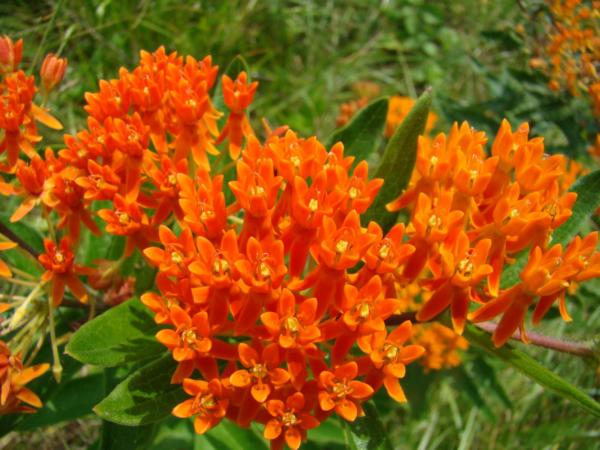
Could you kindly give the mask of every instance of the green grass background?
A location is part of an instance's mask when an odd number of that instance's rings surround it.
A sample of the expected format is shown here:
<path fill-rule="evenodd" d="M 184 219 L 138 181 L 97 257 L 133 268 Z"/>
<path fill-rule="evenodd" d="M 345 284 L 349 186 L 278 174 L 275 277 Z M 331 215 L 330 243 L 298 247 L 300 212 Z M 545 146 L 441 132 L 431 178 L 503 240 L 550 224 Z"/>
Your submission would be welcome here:
<path fill-rule="evenodd" d="M 287 124 L 303 135 L 316 135 L 324 140 L 334 130 L 339 104 L 353 98 L 351 84 L 366 80 L 380 84 L 384 94 L 417 95 L 430 85 L 435 93 L 434 110 L 442 117 L 437 129 L 445 129 L 454 121 L 468 120 L 473 126 L 488 131 L 491 140 L 503 116 L 515 126 L 521 121 L 529 120 L 534 134 L 545 136 L 548 152 L 563 152 L 586 162 L 586 148 L 599 128 L 585 99 L 550 93 L 545 76 L 528 68 L 528 60 L 540 51 L 540 40 L 548 21 L 541 1 L 485 0 L 430 1 L 424 0 L 272 1 L 92 0 L 35 1 L 0 1 L 0 33 L 25 40 L 24 65 L 37 71 L 45 53 L 54 52 L 70 59 L 67 77 L 49 104 L 71 134 L 84 124 L 83 93 L 96 90 L 99 79 L 116 77 L 119 67 L 134 68 L 140 49 L 155 50 L 158 46 L 199 57 L 212 53 L 214 62 L 223 68 L 239 53 L 249 62 L 252 77 L 261 83 L 254 105 L 255 119 L 265 116 L 273 126 Z M 468 351 L 463 368 L 429 375 L 413 369 L 405 383 L 412 405 L 397 405 L 378 394 L 377 405 L 393 445 L 399 449 L 600 449 L 600 422 L 557 396 L 543 391 L 529 380 L 475 350 Z M 25 433 L 13 433 L 0 440 L 0 448 L 72 449 L 87 448 L 98 436 L 98 420 L 90 418 Z M 540 332 L 593 342 L 600 328 L 599 283 L 592 283 L 568 303 L 575 322 L 566 325 L 558 317 L 545 322 Z M 600 396 L 598 363 L 528 347 L 526 351 L 594 397 Z M 153 449 L 210 448 L 205 440 L 191 438 L 185 425 L 171 424 L 161 429 Z M 346 448 L 334 422 L 313 435 L 313 442 L 306 448 Z M 61 134 L 52 134 L 48 141 L 60 148 Z M 235 441 L 225 445 L 235 449 Z"/>

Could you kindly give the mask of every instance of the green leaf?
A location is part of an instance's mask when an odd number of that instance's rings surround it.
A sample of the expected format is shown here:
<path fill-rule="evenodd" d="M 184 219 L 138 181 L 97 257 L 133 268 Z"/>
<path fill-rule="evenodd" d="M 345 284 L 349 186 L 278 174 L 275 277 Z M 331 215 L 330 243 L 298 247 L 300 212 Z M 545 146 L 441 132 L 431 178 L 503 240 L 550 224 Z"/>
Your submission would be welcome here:
<path fill-rule="evenodd" d="M 354 164 L 366 159 L 377 149 L 377 145 L 383 133 L 386 122 L 388 107 L 388 98 L 382 98 L 374 101 L 361 110 L 346 126 L 335 131 L 329 141 L 327 148 L 340 141 L 344 144 L 344 154 L 348 156 L 352 156 L 356 157 Z"/>
<path fill-rule="evenodd" d="M 375 174 L 376 178 L 383 178 L 386 182 L 364 217 L 365 225 L 370 221 L 376 221 L 386 233 L 396 222 L 400 212 L 390 212 L 386 210 L 385 206 L 400 195 L 408 185 L 415 165 L 417 150 L 418 136 L 424 132 L 430 108 L 432 96 L 431 91 L 426 91 L 417 101 L 390 140 L 385 150 L 380 164 Z"/>
<path fill-rule="evenodd" d="M 44 406 L 33 415 L 27 416 L 19 425 L 17 429 L 21 431 L 29 431 L 39 427 L 53 425 L 58 423 L 77 419 L 84 416 L 92 413 L 92 408 L 104 395 L 104 375 L 100 373 L 96 373 L 84 377 L 72 379 L 65 383 L 61 383 L 56 391 L 44 405 Z"/>
<path fill-rule="evenodd" d="M 475 377 L 477 378 L 483 389 L 489 390 L 496 395 L 499 400 L 503 403 L 506 408 L 511 409 L 513 408 L 512 402 L 502 385 L 498 379 L 495 369 L 489 364 L 483 356 L 479 356 L 472 361 L 471 364 Z"/>
<path fill-rule="evenodd" d="M 99 447 L 99 450 L 147 450 L 155 436 L 155 424 L 134 427 L 118 425 L 113 423 L 103 422 L 101 439 Z"/>
<path fill-rule="evenodd" d="M 349 423 L 345 422 L 344 431 L 347 447 L 351 450 L 392 450 L 393 447 L 388 439 L 385 429 L 381 421 L 377 410 L 371 402 L 363 404 L 365 416 L 358 418 L 353 422 Z"/>
<path fill-rule="evenodd" d="M 261 437 L 251 428 L 243 428 L 227 420 L 223 420 L 214 428 L 210 430 L 205 434 L 201 436 L 197 436 L 195 440 L 195 449 L 234 450 L 245 450 L 249 449 L 256 450 L 267 450 L 268 448 L 265 440 Z"/>
<path fill-rule="evenodd" d="M 147 359 L 162 352 L 164 348 L 154 337 L 159 328 L 152 318 L 152 313 L 142 304 L 138 298 L 133 298 L 116 307 L 112 308 L 84 325 L 74 334 L 66 348 L 67 353 L 82 362 L 106 367 L 110 367 Z"/>
<path fill-rule="evenodd" d="M 571 186 L 570 191 L 577 193 L 577 199 L 572 209 L 572 215 L 566 222 L 554 231 L 551 245 L 559 243 L 564 246 L 572 240 L 586 223 L 600 205 L 600 169 L 585 176 L 580 178 Z"/>
<path fill-rule="evenodd" d="M 587 175 L 579 179 L 571 186 L 570 191 L 577 193 L 577 199 L 572 209 L 572 215 L 568 220 L 554 231 L 552 240 L 550 245 L 561 244 L 564 248 L 588 222 L 589 219 L 600 205 L 600 169 Z M 511 287 L 519 281 L 519 275 L 527 263 L 530 251 L 528 249 L 521 252 L 516 258 L 516 262 L 503 271 L 501 286 L 505 288 Z"/>
<path fill-rule="evenodd" d="M 159 421 L 169 417 L 174 406 L 184 400 L 186 396 L 180 385 L 173 385 L 169 383 L 176 366 L 170 353 L 166 354 L 136 371 L 116 386 L 114 390 L 95 407 L 94 411 L 104 420 L 126 426 L 139 426 Z"/>
<path fill-rule="evenodd" d="M 465 327 L 464 337 L 474 344 L 478 345 L 488 352 L 515 368 L 526 376 L 542 386 L 573 402 L 594 415 L 600 417 L 600 404 L 571 384 L 559 376 L 543 366 L 526 354 L 507 344 L 499 348 L 495 348 L 492 342 L 489 334 L 471 325 Z"/>
<path fill-rule="evenodd" d="M 481 393 L 477 383 L 473 379 L 471 375 L 465 369 L 463 365 L 453 368 L 451 372 L 459 392 L 463 392 L 473 403 L 478 408 L 485 414 L 488 419 L 495 420 L 495 416 Z"/>

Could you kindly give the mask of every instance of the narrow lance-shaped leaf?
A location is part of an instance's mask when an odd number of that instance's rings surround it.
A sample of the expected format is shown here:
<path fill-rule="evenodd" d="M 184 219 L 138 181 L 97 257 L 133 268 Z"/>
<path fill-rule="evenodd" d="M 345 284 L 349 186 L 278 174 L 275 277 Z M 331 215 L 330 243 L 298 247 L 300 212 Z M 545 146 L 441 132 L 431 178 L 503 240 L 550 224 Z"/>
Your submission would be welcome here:
<path fill-rule="evenodd" d="M 546 388 L 575 403 L 584 409 L 596 416 L 600 417 L 600 404 L 577 388 L 524 353 L 507 344 L 499 348 L 495 348 L 492 342 L 489 334 L 472 326 L 465 327 L 464 335 L 470 342 L 479 346 L 485 350 L 513 367 L 537 383 Z"/>
<path fill-rule="evenodd" d="M 569 243 L 586 224 L 595 211 L 600 207 L 600 169 L 580 178 L 571 186 L 570 191 L 577 193 L 577 199 L 572 209 L 572 215 L 567 221 L 554 231 L 550 245 L 562 244 L 563 248 Z M 519 281 L 519 274 L 525 266 L 529 257 L 529 250 L 525 250 L 518 255 L 514 264 L 510 266 L 503 272 L 501 284 L 503 288 L 511 287 Z"/>
<path fill-rule="evenodd" d="M 162 352 L 164 348 L 154 337 L 159 328 L 152 319 L 152 314 L 138 299 L 134 298 L 106 312 L 84 325 L 74 334 L 66 348 L 66 353 L 82 362 L 107 367 L 111 367 L 142 360 L 147 359 Z"/>
<path fill-rule="evenodd" d="M 369 402 L 362 405 L 365 411 L 365 416 L 361 417 L 350 423 L 346 422 L 344 426 L 346 443 L 347 447 L 351 450 L 390 450 L 393 448 L 389 440 L 383 425 L 379 417 L 378 411 L 372 403 Z"/>
<path fill-rule="evenodd" d="M 418 138 L 424 132 L 431 103 L 432 95 L 429 89 L 416 102 L 390 140 L 386 148 L 380 164 L 374 176 L 385 180 L 384 184 L 374 202 L 364 216 L 365 225 L 370 221 L 376 221 L 386 233 L 396 222 L 399 212 L 388 212 L 385 206 L 400 195 L 407 187 L 413 171 L 416 159 Z"/>
<path fill-rule="evenodd" d="M 328 147 L 340 141 L 344 144 L 344 155 L 356 157 L 354 164 L 366 159 L 375 151 L 383 133 L 386 122 L 388 107 L 388 98 L 381 98 L 374 101 L 361 110 L 346 126 L 335 131 L 329 140 Z"/>
<path fill-rule="evenodd" d="M 577 193 L 577 199 L 572 209 L 572 214 L 570 218 L 554 232 L 551 245 L 559 243 L 564 246 L 570 242 L 588 221 L 593 214 L 600 206 L 600 170 L 591 173 L 580 178 L 570 187 L 570 191 Z"/>
<path fill-rule="evenodd" d="M 115 387 L 113 391 L 93 409 L 104 420 L 127 426 L 138 426 L 156 422 L 169 417 L 174 406 L 175 406 L 186 398 L 181 386 L 170 384 L 171 377 L 176 368 L 176 364 L 169 353 L 136 371 Z"/>

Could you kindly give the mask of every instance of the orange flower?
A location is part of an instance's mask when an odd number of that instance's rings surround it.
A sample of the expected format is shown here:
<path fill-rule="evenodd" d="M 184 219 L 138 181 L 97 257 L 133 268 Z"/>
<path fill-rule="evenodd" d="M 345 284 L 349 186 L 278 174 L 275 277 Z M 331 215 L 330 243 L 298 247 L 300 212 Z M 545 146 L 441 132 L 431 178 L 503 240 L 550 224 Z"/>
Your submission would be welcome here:
<path fill-rule="evenodd" d="M 258 83 L 254 82 L 248 84 L 247 73 L 241 72 L 234 81 L 226 75 L 222 76 L 223 93 L 225 105 L 230 109 L 230 114 L 224 127 L 217 141 L 218 144 L 227 138 L 229 141 L 229 151 L 231 159 L 238 160 L 244 137 L 252 136 L 253 132 L 246 116 L 245 111 L 252 102 Z"/>
<path fill-rule="evenodd" d="M 382 369 L 384 377 L 384 385 L 390 397 L 399 402 L 406 402 L 406 397 L 400 385 L 398 379 L 403 378 L 406 372 L 405 366 L 422 356 L 426 349 L 419 345 L 404 345 L 411 336 L 412 330 L 412 323 L 409 321 L 405 321 L 388 335 L 386 337 L 386 332 L 375 335 L 373 346 L 374 351 L 370 353 L 370 357 L 375 367 Z"/>
<path fill-rule="evenodd" d="M 364 401 L 374 393 L 373 387 L 363 382 L 355 380 L 358 374 L 358 367 L 356 362 L 350 362 L 343 365 L 336 367 L 333 372 L 327 371 L 322 371 L 319 375 L 319 404 L 322 410 L 327 411 L 335 410 L 336 413 L 348 421 L 354 421 L 356 417 L 364 415 L 360 402 Z"/>
<path fill-rule="evenodd" d="M 244 369 L 235 371 L 230 377 L 230 381 L 233 386 L 243 388 L 251 386 L 251 395 L 258 403 L 264 403 L 272 392 L 272 386 L 276 388 L 288 382 L 290 376 L 288 372 L 283 369 L 278 367 L 281 361 L 279 353 L 279 349 L 276 344 L 272 344 L 264 348 L 260 357 L 256 349 L 242 342 L 238 347 L 239 356 L 241 364 L 249 370 Z"/>
<path fill-rule="evenodd" d="M 34 207 L 40 203 L 44 191 L 44 187 L 48 174 L 47 169 L 42 159 L 36 153 L 30 161 L 29 166 L 19 160 L 17 164 L 16 174 L 21 186 L 15 189 L 15 194 L 25 196 L 23 201 L 11 216 L 10 221 L 15 222 L 20 220 L 28 214 Z"/>
<path fill-rule="evenodd" d="M 368 353 L 372 351 L 370 344 L 370 338 L 374 333 L 385 331 L 385 319 L 389 318 L 401 305 L 401 302 L 392 298 L 385 298 L 381 278 L 376 275 L 369 280 L 360 290 L 351 285 L 344 286 L 344 299 L 342 309 L 344 311 L 343 320 L 347 327 L 358 334 L 357 344 L 363 352 Z"/>
<path fill-rule="evenodd" d="M 118 194 L 116 194 L 113 200 L 115 210 L 103 209 L 98 211 L 98 216 L 107 222 L 106 231 L 112 234 L 126 236 L 127 240 L 125 250 L 125 256 L 131 255 L 136 246 L 140 248 L 146 247 L 149 239 L 149 220 L 147 216 L 136 202 L 129 202 Z"/>
<path fill-rule="evenodd" d="M 172 412 L 175 417 L 183 418 L 194 417 L 194 428 L 197 434 L 203 434 L 218 424 L 225 417 L 229 402 L 225 395 L 223 385 L 219 379 L 214 379 L 209 382 L 186 378 L 183 382 L 183 388 L 185 392 L 193 397 L 175 406 Z"/>
<path fill-rule="evenodd" d="M 22 363 L 20 355 L 13 355 L 4 341 L 0 341 L 0 415 L 15 413 L 32 413 L 42 406 L 42 402 L 37 395 L 24 386 L 34 379 L 44 374 L 49 368 L 49 364 L 40 364 L 29 367 L 24 367 Z"/>
<path fill-rule="evenodd" d="M 159 331 L 156 336 L 157 340 L 167 347 L 173 354 L 173 358 L 178 362 L 195 359 L 196 355 L 203 356 L 207 356 L 212 349 L 211 328 L 206 312 L 200 312 L 191 317 L 182 309 L 178 305 L 173 305 L 169 308 L 170 320 L 177 330 L 166 329 Z"/>
<path fill-rule="evenodd" d="M 94 272 L 91 269 L 74 264 L 74 255 L 70 248 L 69 242 L 66 238 L 62 238 L 58 247 L 54 242 L 44 238 L 44 244 L 45 252 L 38 257 L 39 260 L 46 270 L 42 276 L 42 280 L 46 282 L 51 282 L 52 297 L 54 306 L 59 306 L 64 295 L 65 286 L 69 287 L 74 296 L 84 303 L 87 303 L 88 295 L 84 285 L 77 275 L 90 275 Z"/>
<path fill-rule="evenodd" d="M 283 289 L 277 305 L 277 312 L 273 312 L 269 311 L 261 314 L 260 319 L 273 339 L 277 341 L 281 347 L 286 348 L 301 347 L 313 345 L 320 338 L 321 333 L 315 322 L 315 317 L 317 302 L 316 298 L 303 299 L 296 308 L 296 297 L 289 289 Z"/>
<path fill-rule="evenodd" d="M 264 433 L 264 437 L 271 441 L 271 450 L 279 450 L 283 448 L 284 442 L 293 450 L 297 450 L 300 446 L 302 441 L 306 439 L 307 430 L 317 427 L 319 423 L 306 409 L 306 404 L 304 395 L 300 392 L 296 392 L 286 398 L 285 403 L 281 400 L 269 400 L 267 403 L 267 411 L 273 418 L 268 421 L 265 427 Z"/>

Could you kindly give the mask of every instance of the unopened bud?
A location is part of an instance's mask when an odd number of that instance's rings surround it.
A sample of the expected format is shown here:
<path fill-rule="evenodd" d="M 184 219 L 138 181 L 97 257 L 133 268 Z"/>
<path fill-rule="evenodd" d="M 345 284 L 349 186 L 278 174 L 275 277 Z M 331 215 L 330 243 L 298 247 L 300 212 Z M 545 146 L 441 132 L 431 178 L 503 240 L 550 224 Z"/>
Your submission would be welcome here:
<path fill-rule="evenodd" d="M 0 75 L 15 72 L 21 62 L 23 41 L 20 38 L 15 44 L 8 36 L 0 37 Z"/>
<path fill-rule="evenodd" d="M 41 67 L 40 74 L 45 91 L 47 93 L 51 92 L 63 79 L 67 66 L 67 58 L 60 58 L 50 52 L 45 58 Z"/>

